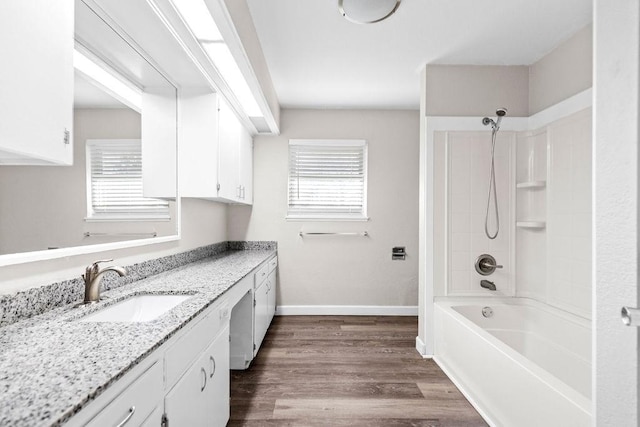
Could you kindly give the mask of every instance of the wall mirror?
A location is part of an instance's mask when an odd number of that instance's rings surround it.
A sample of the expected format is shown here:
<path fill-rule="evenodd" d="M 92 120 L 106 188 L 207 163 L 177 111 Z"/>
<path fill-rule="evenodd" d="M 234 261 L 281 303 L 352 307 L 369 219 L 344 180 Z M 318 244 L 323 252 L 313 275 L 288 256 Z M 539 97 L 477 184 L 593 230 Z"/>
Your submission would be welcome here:
<path fill-rule="evenodd" d="M 177 124 L 176 119 L 177 89 L 142 55 L 114 29 L 104 13 L 89 6 L 83 1 L 77 0 L 75 15 L 75 50 L 74 127 L 73 131 L 74 159 L 73 166 L 0 166 L 0 266 L 178 239 L 179 211 L 176 183 Z M 146 190 L 159 182 L 173 187 L 167 191 L 153 190 L 154 198 L 149 198 Z M 159 165 L 154 165 L 158 155 L 163 156 Z M 132 196 L 143 190 L 143 197 Z M 155 167 L 158 179 L 152 179 Z"/>

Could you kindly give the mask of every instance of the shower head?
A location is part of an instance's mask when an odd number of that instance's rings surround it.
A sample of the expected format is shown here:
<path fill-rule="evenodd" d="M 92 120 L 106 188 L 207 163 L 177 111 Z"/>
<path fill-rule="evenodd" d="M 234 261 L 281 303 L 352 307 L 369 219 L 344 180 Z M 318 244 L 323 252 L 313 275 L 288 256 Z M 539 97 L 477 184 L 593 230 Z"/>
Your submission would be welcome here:
<path fill-rule="evenodd" d="M 507 109 L 505 108 L 500 108 L 496 111 L 497 117 L 497 119 L 493 127 L 494 130 L 497 131 L 499 130 L 502 119 L 507 113 Z"/>

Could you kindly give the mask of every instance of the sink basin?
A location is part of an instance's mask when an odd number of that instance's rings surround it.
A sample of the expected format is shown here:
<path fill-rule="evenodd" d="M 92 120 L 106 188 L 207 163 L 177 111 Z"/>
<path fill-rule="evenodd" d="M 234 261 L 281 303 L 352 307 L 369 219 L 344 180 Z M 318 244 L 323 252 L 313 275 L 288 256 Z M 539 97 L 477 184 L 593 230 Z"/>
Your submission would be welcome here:
<path fill-rule="evenodd" d="M 165 313 L 191 297 L 191 295 L 137 295 L 81 318 L 79 321 L 84 322 L 145 322 L 153 320 L 159 317 Z"/>

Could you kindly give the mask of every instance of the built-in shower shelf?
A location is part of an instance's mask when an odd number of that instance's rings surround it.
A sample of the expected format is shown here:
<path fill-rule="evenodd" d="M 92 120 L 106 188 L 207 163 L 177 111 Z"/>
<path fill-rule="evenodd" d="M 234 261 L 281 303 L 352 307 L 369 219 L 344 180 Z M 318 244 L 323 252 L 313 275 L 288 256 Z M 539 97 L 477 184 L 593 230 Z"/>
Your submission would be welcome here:
<path fill-rule="evenodd" d="M 528 182 L 523 182 L 517 183 L 516 187 L 520 189 L 538 189 L 545 188 L 546 186 L 546 181 L 526 181 Z"/>
<path fill-rule="evenodd" d="M 516 227 L 520 228 L 533 229 L 543 229 L 547 226 L 545 221 L 517 221 L 516 223 Z"/>

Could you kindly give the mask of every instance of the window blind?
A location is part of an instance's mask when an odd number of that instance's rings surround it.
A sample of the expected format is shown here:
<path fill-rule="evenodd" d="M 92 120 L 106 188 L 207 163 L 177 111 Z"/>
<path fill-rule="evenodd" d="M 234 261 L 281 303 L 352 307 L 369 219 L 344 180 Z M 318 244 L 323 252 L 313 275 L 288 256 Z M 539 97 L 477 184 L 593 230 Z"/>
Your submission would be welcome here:
<path fill-rule="evenodd" d="M 142 156 L 140 140 L 87 140 L 87 165 L 88 187 L 88 218 L 119 219 L 164 219 L 169 218 L 169 203 L 162 200 L 144 197 L 142 181 Z"/>
<path fill-rule="evenodd" d="M 366 148 L 366 142 L 361 140 L 291 140 L 289 146 L 289 164 L 288 213 L 289 217 L 317 217 L 362 218 L 366 217 Z"/>

